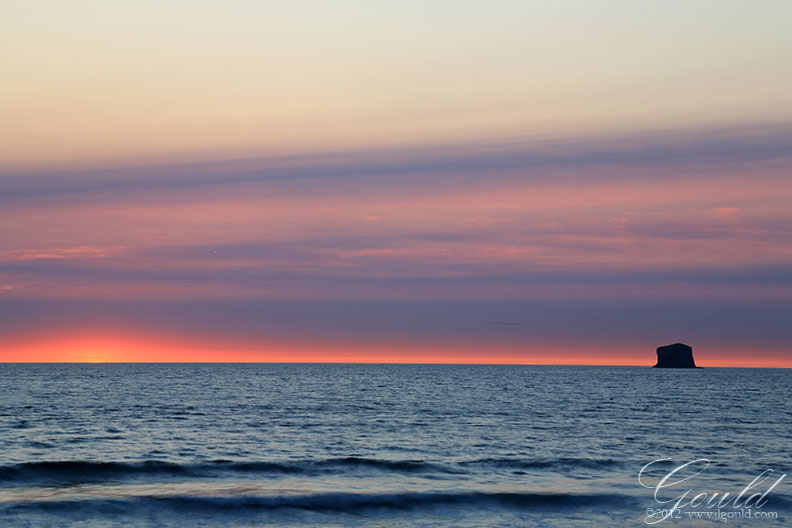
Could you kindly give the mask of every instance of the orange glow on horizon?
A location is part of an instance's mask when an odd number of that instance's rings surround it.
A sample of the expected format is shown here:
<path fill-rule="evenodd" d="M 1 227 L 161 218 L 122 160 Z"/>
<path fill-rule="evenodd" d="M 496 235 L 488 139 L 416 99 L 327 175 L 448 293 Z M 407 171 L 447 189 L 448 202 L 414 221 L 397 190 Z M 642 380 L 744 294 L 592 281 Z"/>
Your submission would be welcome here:
<path fill-rule="evenodd" d="M 303 343 L 291 341 L 256 343 L 214 339 L 190 340 L 171 337 L 135 336 L 116 334 L 98 334 L 91 336 L 65 336 L 0 345 L 0 363 L 285 363 L 396 363 L 441 364 L 587 365 L 598 366 L 653 366 L 655 358 L 653 349 L 636 352 L 636 346 L 600 354 L 597 350 L 549 345 L 540 345 L 532 347 L 471 345 L 401 343 L 325 342 Z M 709 351 L 703 353 L 694 351 L 697 365 L 704 367 L 792 368 L 792 361 L 775 351 L 763 356 L 753 356 L 749 359 L 730 355 L 727 351 L 722 355 Z"/>

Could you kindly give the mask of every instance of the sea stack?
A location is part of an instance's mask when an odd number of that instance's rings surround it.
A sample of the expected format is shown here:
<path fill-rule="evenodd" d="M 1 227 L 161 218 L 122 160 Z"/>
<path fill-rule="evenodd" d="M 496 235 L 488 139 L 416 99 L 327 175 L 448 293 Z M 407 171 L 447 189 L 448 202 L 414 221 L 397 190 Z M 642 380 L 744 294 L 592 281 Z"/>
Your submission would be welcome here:
<path fill-rule="evenodd" d="M 657 348 L 657 363 L 653 368 L 700 368 L 695 365 L 692 351 L 692 347 L 682 343 L 677 343 L 669 345 L 663 346 Z"/>

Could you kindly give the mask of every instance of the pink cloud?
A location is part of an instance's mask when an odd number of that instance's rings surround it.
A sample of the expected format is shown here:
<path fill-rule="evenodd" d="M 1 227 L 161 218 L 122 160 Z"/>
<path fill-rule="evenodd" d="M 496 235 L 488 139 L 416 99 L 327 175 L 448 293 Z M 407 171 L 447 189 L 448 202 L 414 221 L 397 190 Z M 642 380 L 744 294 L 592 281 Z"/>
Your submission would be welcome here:
<path fill-rule="evenodd" d="M 0 252 L 0 262 L 27 261 L 33 260 L 56 259 L 102 258 L 110 255 L 113 248 L 101 248 L 89 246 L 78 246 L 78 247 L 44 249 L 25 249 Z"/>
<path fill-rule="evenodd" d="M 723 206 L 719 206 L 711 209 L 707 212 L 709 217 L 717 219 L 723 221 L 729 221 L 729 222 L 737 220 L 738 216 L 741 212 L 740 208 L 734 207 Z"/>

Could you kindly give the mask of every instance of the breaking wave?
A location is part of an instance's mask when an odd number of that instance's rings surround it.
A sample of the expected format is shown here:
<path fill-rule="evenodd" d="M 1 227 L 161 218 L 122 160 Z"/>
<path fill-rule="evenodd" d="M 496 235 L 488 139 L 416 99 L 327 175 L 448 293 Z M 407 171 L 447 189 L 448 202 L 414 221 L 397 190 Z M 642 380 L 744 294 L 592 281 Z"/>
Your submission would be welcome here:
<path fill-rule="evenodd" d="M 404 493 L 326 493 L 262 496 L 208 497 L 202 496 L 150 496 L 119 499 L 110 498 L 106 499 L 63 501 L 40 501 L 4 505 L 5 510 L 36 509 L 55 511 L 82 510 L 134 510 L 143 507 L 148 510 L 154 508 L 168 510 L 217 510 L 275 510 L 284 508 L 328 512 L 356 513 L 368 509 L 407 509 L 438 505 L 481 506 L 516 508 L 573 508 L 631 506 L 638 503 L 638 499 L 625 495 L 603 494 L 528 493 L 444 492 L 408 492 Z"/>
<path fill-rule="evenodd" d="M 437 463 L 420 460 L 394 460 L 359 457 L 342 457 L 338 458 L 279 461 L 242 461 L 222 460 L 185 464 L 162 461 L 122 462 L 86 461 L 42 461 L 0 466 L 0 485 L 13 484 L 17 485 L 49 483 L 78 483 L 101 482 L 118 480 L 168 477 L 173 478 L 200 478 L 227 477 L 230 473 L 242 476 L 271 476 L 297 474 L 315 474 L 365 471 L 407 473 L 464 474 L 477 467 L 512 470 L 529 470 L 533 469 L 556 470 L 582 469 L 607 470 L 621 466 L 622 462 L 613 460 L 577 459 L 568 458 L 531 460 L 502 458 L 486 458 L 443 463 Z"/>

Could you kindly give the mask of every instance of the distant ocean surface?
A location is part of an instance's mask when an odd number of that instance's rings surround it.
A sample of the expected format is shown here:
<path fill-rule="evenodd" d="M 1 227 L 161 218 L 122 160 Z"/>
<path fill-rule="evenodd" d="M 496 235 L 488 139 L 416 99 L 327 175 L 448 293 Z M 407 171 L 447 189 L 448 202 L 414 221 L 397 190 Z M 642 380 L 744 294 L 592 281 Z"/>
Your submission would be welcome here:
<path fill-rule="evenodd" d="M 665 370 L 636 367 L 271 364 L 0 364 L 0 527 L 247 527 L 274 526 L 393 527 L 397 526 L 528 527 L 643 526 L 649 509 L 659 507 L 650 490 L 638 484 L 639 469 L 655 459 L 672 458 L 664 467 L 704 457 L 713 463 L 701 476 L 711 490 L 738 491 L 765 469 L 792 475 L 792 370 L 736 369 Z M 777 513 L 776 519 L 729 519 L 727 526 L 774 526 L 792 524 L 792 480 L 789 476 L 770 495 L 762 510 Z M 720 519 L 671 518 L 657 526 L 722 526 Z"/>

